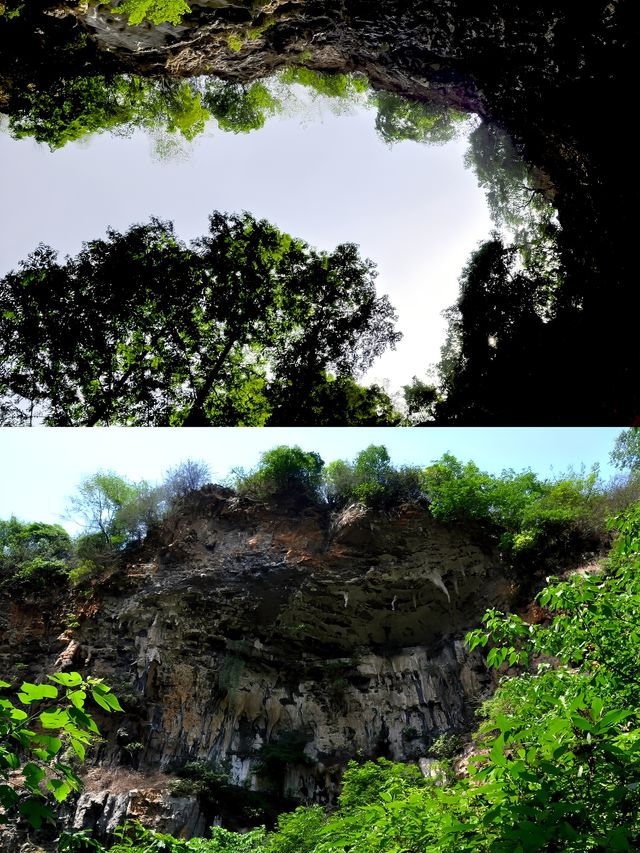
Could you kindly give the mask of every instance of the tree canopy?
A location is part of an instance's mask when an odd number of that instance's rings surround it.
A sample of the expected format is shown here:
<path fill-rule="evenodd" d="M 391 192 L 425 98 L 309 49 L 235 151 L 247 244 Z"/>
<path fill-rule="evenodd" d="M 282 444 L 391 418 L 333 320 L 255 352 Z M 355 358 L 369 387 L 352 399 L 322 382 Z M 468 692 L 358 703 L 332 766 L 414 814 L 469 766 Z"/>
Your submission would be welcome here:
<path fill-rule="evenodd" d="M 87 242 L 79 254 L 60 263 L 54 250 L 42 244 L 20 267 L 0 280 L 0 389 L 5 423 L 31 423 L 40 419 L 45 425 L 261 425 L 283 421 L 283 412 L 295 402 L 297 418 L 312 418 L 323 398 L 331 399 L 330 375 L 337 381 L 336 392 L 364 371 L 388 346 L 394 347 L 401 336 L 394 328 L 396 315 L 387 297 L 376 295 L 374 263 L 360 258 L 355 244 L 341 244 L 332 253 L 320 252 L 247 213 L 240 215 L 212 213 L 208 234 L 187 246 L 175 234 L 171 223 L 153 219 L 146 225 L 134 225 L 124 234 L 110 229 L 106 238 Z M 365 421 L 379 404 L 382 413 L 393 410 L 385 394 L 377 389 L 355 407 Z M 344 413 L 336 412 L 337 423 L 344 423 Z"/>
<path fill-rule="evenodd" d="M 14 517 L 7 520 L 0 519 L 0 587 L 9 585 L 38 586 L 49 583 L 67 572 L 67 566 L 72 554 L 73 547 L 69 534 L 59 525 L 40 522 L 23 522 Z"/>

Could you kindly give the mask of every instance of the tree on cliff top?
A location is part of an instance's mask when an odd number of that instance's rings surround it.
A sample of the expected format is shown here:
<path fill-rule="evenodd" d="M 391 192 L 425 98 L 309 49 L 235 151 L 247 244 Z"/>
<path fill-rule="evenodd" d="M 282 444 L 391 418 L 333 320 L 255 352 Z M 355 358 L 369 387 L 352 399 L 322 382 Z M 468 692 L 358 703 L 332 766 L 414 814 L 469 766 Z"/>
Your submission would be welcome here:
<path fill-rule="evenodd" d="M 621 432 L 616 439 L 614 448 L 610 455 L 611 461 L 616 467 L 623 470 L 626 469 L 636 473 L 640 470 L 640 429 L 637 427 L 632 427 Z"/>
<path fill-rule="evenodd" d="M 69 535 L 60 525 L 37 522 L 21 522 L 15 516 L 7 520 L 0 519 L 0 588 L 9 586 L 13 588 L 17 585 L 31 587 L 48 585 L 54 579 L 67 573 L 73 548 Z"/>
<path fill-rule="evenodd" d="M 356 245 L 343 243 L 330 253 L 320 252 L 246 213 L 240 216 L 213 212 L 208 235 L 187 246 L 174 235 L 172 224 L 153 219 L 122 234 L 110 229 L 106 239 L 87 242 L 79 254 L 60 263 L 53 249 L 41 245 L 20 267 L 0 280 L 0 392 L 11 411 L 4 418 L 28 423 L 39 417 L 46 425 L 264 425 L 274 413 L 280 383 L 295 382 L 302 408 L 329 371 L 338 378 L 357 376 L 402 336 L 393 329 L 396 315 L 386 296 L 376 296 L 374 264 L 359 257 Z"/>

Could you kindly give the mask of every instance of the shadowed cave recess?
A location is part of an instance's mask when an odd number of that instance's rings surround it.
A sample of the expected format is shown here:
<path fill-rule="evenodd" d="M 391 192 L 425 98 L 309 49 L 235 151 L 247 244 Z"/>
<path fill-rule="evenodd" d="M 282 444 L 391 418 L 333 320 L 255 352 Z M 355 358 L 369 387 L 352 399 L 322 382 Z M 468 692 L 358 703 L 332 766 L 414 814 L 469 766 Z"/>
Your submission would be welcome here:
<path fill-rule="evenodd" d="M 97 73 L 182 78 L 210 75 L 241 84 L 258 80 L 292 64 L 330 73 L 364 73 L 373 88 L 471 113 L 506 132 L 530 168 L 531 193 L 540 194 L 557 209 L 560 226 L 558 245 L 563 279 L 550 314 L 541 319 L 503 316 L 502 330 L 484 351 L 483 360 L 437 413 L 437 423 L 483 424 L 632 423 L 640 414 L 637 378 L 639 358 L 632 305 L 635 280 L 632 250 L 637 196 L 631 148 L 636 142 L 622 124 L 633 102 L 634 58 L 639 37 L 632 3 L 623 0 L 569 5 L 559 2 L 464 2 L 449 0 L 422 2 L 234 2 L 196 3 L 180 24 L 130 26 L 107 7 L 36 3 L 0 23 L 0 107 L 9 113 L 16 92 L 54 86 L 56 80 Z"/>

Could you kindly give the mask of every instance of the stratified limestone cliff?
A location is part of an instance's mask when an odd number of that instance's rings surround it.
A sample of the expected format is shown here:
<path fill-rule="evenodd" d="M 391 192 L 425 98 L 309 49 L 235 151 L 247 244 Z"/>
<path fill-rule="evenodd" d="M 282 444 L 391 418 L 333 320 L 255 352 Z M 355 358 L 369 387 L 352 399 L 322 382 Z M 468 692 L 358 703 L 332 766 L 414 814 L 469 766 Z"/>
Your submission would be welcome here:
<path fill-rule="evenodd" d="M 336 518 L 310 504 L 264 506 L 211 486 L 191 496 L 144 545 L 133 563 L 102 578 L 89 595 L 78 595 L 74 611 L 76 626 L 61 633 L 60 620 L 68 602 L 51 599 L 48 608 L 15 601 L 0 625 L 0 652 L 5 673 L 20 660 L 42 672 L 64 667 L 101 676 L 114 688 L 126 708 L 96 754 L 74 817 L 77 826 L 96 824 L 102 831 L 135 814 L 171 831 L 189 834 L 204 829 L 204 818 L 193 799 L 170 797 L 167 783 L 187 762 L 199 760 L 228 773 L 233 784 L 303 802 L 332 802 L 342 769 L 350 758 L 382 756 L 403 760 L 421 758 L 437 735 L 465 729 L 475 707 L 492 687 L 480 655 L 467 653 L 463 632 L 477 624 L 486 606 L 507 604 L 510 590 L 498 557 L 477 532 L 438 523 L 421 507 L 403 506 L 389 516 L 352 506 Z M 289 749 L 275 781 L 264 770 L 265 744 Z"/>

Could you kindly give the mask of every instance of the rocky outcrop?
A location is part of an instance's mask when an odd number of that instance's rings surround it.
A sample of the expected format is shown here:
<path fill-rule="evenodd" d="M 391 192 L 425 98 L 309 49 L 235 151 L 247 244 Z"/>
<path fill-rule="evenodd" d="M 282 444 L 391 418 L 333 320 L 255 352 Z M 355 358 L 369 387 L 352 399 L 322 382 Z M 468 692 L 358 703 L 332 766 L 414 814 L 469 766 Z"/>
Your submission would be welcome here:
<path fill-rule="evenodd" d="M 404 505 L 388 516 L 352 505 L 337 518 L 309 503 L 266 506 L 211 486 L 187 500 L 145 544 L 133 563 L 104 575 L 89 599 L 79 596 L 75 626 L 49 643 L 41 632 L 39 649 L 26 645 L 41 672 L 57 664 L 106 678 L 126 709 L 97 753 L 74 819 L 77 826 L 93 822 L 101 829 L 113 828 L 126 815 L 141 815 L 172 831 L 191 834 L 204 820 L 191 801 L 172 798 L 167 783 L 188 762 L 199 761 L 227 773 L 231 784 L 299 801 L 327 803 L 335 797 L 342 767 L 353 757 L 386 756 L 397 760 L 420 759 L 438 734 L 465 729 L 475 705 L 490 692 L 491 682 L 480 655 L 467 652 L 462 637 L 489 605 L 505 605 L 511 593 L 497 555 L 477 531 L 441 525 L 424 508 Z M 3 628 L 0 650 L 8 667 L 7 638 L 13 659 L 26 657 L 19 646 L 27 641 L 10 614 Z"/>

